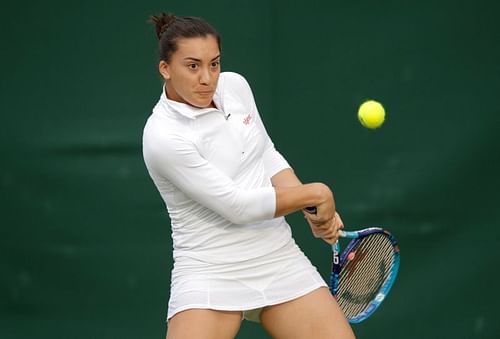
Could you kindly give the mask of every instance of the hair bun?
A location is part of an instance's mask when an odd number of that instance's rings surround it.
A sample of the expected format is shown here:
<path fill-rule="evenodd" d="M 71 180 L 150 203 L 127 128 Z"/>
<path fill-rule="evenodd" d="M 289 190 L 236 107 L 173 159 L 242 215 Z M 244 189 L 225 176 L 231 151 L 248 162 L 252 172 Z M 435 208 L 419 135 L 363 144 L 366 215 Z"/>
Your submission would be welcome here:
<path fill-rule="evenodd" d="M 173 14 L 169 13 L 163 13 L 163 11 L 160 15 L 156 16 L 152 16 L 151 15 L 150 20 L 155 26 L 156 34 L 159 40 L 161 37 L 166 30 L 175 22 L 176 18 L 177 17 Z"/>

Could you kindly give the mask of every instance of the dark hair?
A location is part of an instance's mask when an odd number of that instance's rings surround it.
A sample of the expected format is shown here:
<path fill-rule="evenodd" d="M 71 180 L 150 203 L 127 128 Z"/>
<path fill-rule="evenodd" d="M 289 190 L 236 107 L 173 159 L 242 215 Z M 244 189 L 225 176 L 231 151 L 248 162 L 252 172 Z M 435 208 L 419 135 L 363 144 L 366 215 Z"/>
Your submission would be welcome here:
<path fill-rule="evenodd" d="M 198 37 L 204 37 L 208 35 L 212 35 L 216 38 L 218 45 L 220 51 L 221 45 L 220 37 L 216 30 L 211 25 L 201 18 L 195 17 L 183 17 L 168 13 L 162 13 L 159 15 L 150 17 L 150 21 L 155 25 L 156 30 L 156 34 L 159 40 L 159 45 L 160 59 L 169 62 L 172 55 L 178 48 L 177 43 L 178 39 Z"/>

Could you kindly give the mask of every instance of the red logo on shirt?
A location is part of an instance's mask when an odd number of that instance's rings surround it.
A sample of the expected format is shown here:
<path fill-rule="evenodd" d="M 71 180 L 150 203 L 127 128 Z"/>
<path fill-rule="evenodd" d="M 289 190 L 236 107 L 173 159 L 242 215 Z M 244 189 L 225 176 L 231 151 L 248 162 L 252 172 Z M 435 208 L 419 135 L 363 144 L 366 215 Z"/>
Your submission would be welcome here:
<path fill-rule="evenodd" d="M 251 121 L 252 117 L 249 113 L 243 120 L 243 122 L 245 125 L 249 125 Z"/>

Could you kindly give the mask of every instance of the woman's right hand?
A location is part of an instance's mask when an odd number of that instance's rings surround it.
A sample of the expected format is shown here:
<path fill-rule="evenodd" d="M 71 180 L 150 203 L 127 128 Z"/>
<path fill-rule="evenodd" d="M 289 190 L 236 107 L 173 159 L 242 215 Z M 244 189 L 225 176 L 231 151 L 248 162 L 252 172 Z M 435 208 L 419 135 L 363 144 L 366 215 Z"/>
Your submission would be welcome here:
<path fill-rule="evenodd" d="M 276 198 L 276 204 L 275 217 L 287 215 L 298 210 L 304 210 L 308 206 L 314 207 L 314 211 L 311 211 L 309 221 L 316 225 L 322 225 L 332 220 L 335 214 L 335 204 L 332 192 L 328 186 L 322 183 L 311 183 L 307 184 L 288 187 L 275 186 Z"/>
<path fill-rule="evenodd" d="M 335 203 L 332 191 L 325 184 L 320 184 L 320 192 L 321 198 L 319 203 L 314 206 L 314 212 L 312 213 L 305 211 L 308 221 L 314 225 L 321 226 L 325 224 L 330 223 L 335 216 L 336 209 L 335 207 Z"/>

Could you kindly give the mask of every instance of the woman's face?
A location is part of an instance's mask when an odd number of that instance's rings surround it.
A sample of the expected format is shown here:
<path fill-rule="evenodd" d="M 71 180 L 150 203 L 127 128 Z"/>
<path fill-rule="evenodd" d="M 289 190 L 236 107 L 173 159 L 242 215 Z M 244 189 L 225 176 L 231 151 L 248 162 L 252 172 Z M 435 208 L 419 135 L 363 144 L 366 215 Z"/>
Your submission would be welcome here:
<path fill-rule="evenodd" d="M 172 54 L 170 62 L 161 61 L 159 66 L 160 72 L 166 81 L 167 97 L 171 100 L 189 104 L 196 107 L 203 108 L 213 105 L 212 99 L 215 91 L 220 73 L 220 53 L 217 41 L 215 37 L 210 34 L 204 37 L 186 38 L 179 39 L 177 42 L 178 50 Z"/>

